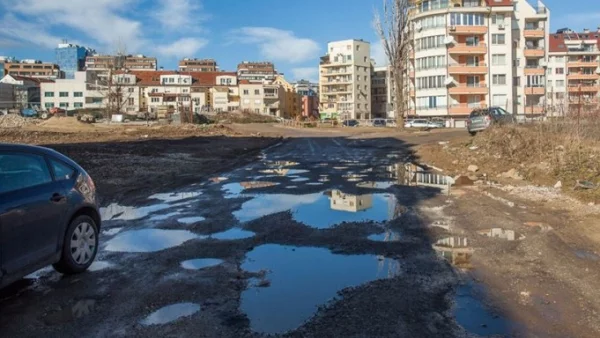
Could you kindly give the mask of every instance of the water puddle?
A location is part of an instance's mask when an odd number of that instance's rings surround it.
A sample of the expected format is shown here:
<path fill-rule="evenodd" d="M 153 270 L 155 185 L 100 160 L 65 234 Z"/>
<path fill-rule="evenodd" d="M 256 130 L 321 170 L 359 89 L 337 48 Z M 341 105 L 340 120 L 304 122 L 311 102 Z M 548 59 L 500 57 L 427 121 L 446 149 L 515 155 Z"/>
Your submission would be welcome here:
<path fill-rule="evenodd" d="M 210 178 L 210 181 L 214 183 L 218 183 L 228 180 L 228 178 L 226 177 L 212 177 L 214 178 Z"/>
<path fill-rule="evenodd" d="M 333 254 L 328 250 L 320 248 L 271 245 L 258 246 L 250 252 L 242 265 L 243 270 L 255 272 L 268 270 L 266 277 L 268 283 L 262 283 L 264 287 L 248 289 L 242 293 L 240 309 L 247 314 L 252 330 L 263 333 L 272 334 L 285 332 L 297 328 L 317 311 L 317 306 L 325 304 L 333 298 L 339 290 L 367 283 L 374 280 L 395 277 L 401 272 L 397 261 L 371 255 L 354 255 L 350 256 Z M 298 292 L 303 289 L 307 292 Z"/>
<path fill-rule="evenodd" d="M 162 214 L 151 216 L 149 220 L 152 221 L 163 221 L 175 216 L 177 216 L 181 214 L 181 212 L 172 212 L 170 213 Z"/>
<path fill-rule="evenodd" d="M 245 230 L 238 228 L 233 228 L 226 231 L 218 233 L 212 234 L 210 236 L 211 238 L 219 240 L 237 240 L 249 238 L 254 237 L 256 234 L 253 232 Z"/>
<path fill-rule="evenodd" d="M 167 203 L 177 202 L 188 199 L 194 198 L 198 196 L 202 195 L 202 192 L 181 192 L 177 193 L 162 193 L 156 194 L 149 196 L 149 199 L 155 199 L 160 200 Z"/>
<path fill-rule="evenodd" d="M 390 181 L 382 182 L 368 181 L 370 182 L 363 182 L 357 183 L 356 187 L 364 188 L 377 189 L 384 190 L 389 188 L 395 185 L 395 182 Z"/>
<path fill-rule="evenodd" d="M 113 228 L 107 229 L 103 231 L 102 232 L 103 235 L 108 236 L 112 236 L 117 234 L 124 228 L 120 227 L 116 227 L 118 228 Z"/>
<path fill-rule="evenodd" d="M 247 222 L 267 215 L 290 210 L 294 219 L 309 226 L 321 229 L 345 222 L 364 222 L 368 221 L 381 222 L 392 220 L 398 217 L 400 213 L 400 207 L 395 197 L 390 194 L 370 194 L 360 195 L 346 194 L 339 190 L 333 190 L 320 193 L 301 195 L 288 195 L 284 194 L 264 195 L 258 195 L 243 204 L 240 210 L 233 212 L 234 216 L 241 222 Z"/>
<path fill-rule="evenodd" d="M 299 187 L 297 186 L 287 186 L 284 188 L 289 189 L 295 189 Z"/>
<path fill-rule="evenodd" d="M 189 231 L 181 230 L 146 229 L 122 232 L 106 243 L 105 251 L 118 252 L 141 253 L 159 251 L 178 246 L 190 240 L 204 238 Z"/>
<path fill-rule="evenodd" d="M 437 188 L 446 193 L 449 191 L 451 185 L 455 183 L 452 177 L 433 172 L 430 169 L 420 165 L 412 163 L 398 163 L 390 166 L 386 166 L 386 170 L 388 173 L 389 178 L 396 179 L 398 184 L 409 186 L 419 186 Z"/>
<path fill-rule="evenodd" d="M 401 236 L 400 233 L 390 229 L 388 229 L 384 232 L 379 234 L 375 234 L 368 236 L 368 239 L 372 241 L 383 242 L 390 242 L 399 241 Z"/>
<path fill-rule="evenodd" d="M 319 186 L 324 184 L 321 182 L 308 182 L 310 183 L 306 183 L 306 185 L 315 186 Z"/>
<path fill-rule="evenodd" d="M 303 177 L 298 177 L 293 179 L 292 178 L 291 182 L 305 182 L 310 180 L 309 178 Z"/>
<path fill-rule="evenodd" d="M 103 270 L 108 269 L 113 267 L 114 265 L 108 262 L 104 261 L 94 261 L 90 266 L 88 269 L 89 271 L 94 272 Z"/>
<path fill-rule="evenodd" d="M 309 170 L 301 169 L 287 169 L 284 168 L 280 169 L 268 169 L 259 171 L 260 173 L 269 174 L 273 174 L 281 176 L 285 176 L 294 175 L 304 174 L 309 172 Z"/>
<path fill-rule="evenodd" d="M 272 161 L 264 163 L 268 166 L 275 167 L 289 167 L 299 165 L 299 163 L 298 162 L 286 161 Z"/>
<path fill-rule="evenodd" d="M 600 256 L 592 252 L 586 250 L 580 249 L 574 251 L 576 256 L 579 258 L 584 259 L 595 261 L 596 261 L 600 260 Z"/>
<path fill-rule="evenodd" d="M 153 213 L 167 209 L 173 206 L 165 203 L 146 206 L 141 207 L 123 206 L 116 203 L 113 203 L 108 206 L 100 209 L 100 216 L 103 221 L 115 220 L 119 220 L 128 221 L 141 219 Z"/>
<path fill-rule="evenodd" d="M 266 181 L 249 181 L 247 182 L 231 183 L 223 186 L 222 189 L 225 193 L 225 198 L 237 198 L 241 197 L 244 190 L 256 189 L 261 188 L 266 188 L 278 185 L 280 184 L 278 183 Z"/>
<path fill-rule="evenodd" d="M 455 301 L 454 315 L 458 323 L 470 333 L 485 336 L 489 336 L 496 335 L 504 337 L 509 335 L 512 325 L 509 320 L 491 311 L 481 300 L 481 296 L 482 290 L 478 290 L 473 283 L 460 286 L 457 290 Z"/>
<path fill-rule="evenodd" d="M 460 269 L 464 269 L 467 270 L 472 269 L 471 259 L 474 252 L 474 249 L 469 246 L 468 239 L 465 237 L 458 237 L 457 236 L 444 238 L 439 240 L 433 245 L 433 249 L 437 252 L 439 256 L 445 259 L 453 265 Z"/>
<path fill-rule="evenodd" d="M 60 311 L 52 313 L 43 319 L 47 325 L 51 325 L 64 324 L 84 317 L 90 314 L 95 310 L 96 306 L 96 300 L 92 299 L 83 299 L 76 302 L 71 306 L 66 307 Z"/>
<path fill-rule="evenodd" d="M 526 239 L 524 235 L 519 236 L 514 232 L 516 231 L 501 229 L 503 228 L 494 228 L 490 229 L 478 231 L 477 232 L 481 235 L 486 236 L 492 238 L 496 238 L 505 240 L 510 241 L 521 240 Z"/>
<path fill-rule="evenodd" d="M 179 303 L 177 304 L 169 305 L 162 308 L 154 312 L 148 316 L 143 320 L 139 323 L 146 326 L 153 325 L 161 325 L 169 323 L 184 317 L 189 317 L 196 313 L 200 311 L 201 308 L 200 305 L 193 303 Z"/>
<path fill-rule="evenodd" d="M 179 218 L 177 221 L 182 224 L 189 225 L 204 221 L 205 219 L 204 217 L 198 216 L 196 217 L 189 217 Z"/>
<path fill-rule="evenodd" d="M 222 264 L 224 261 L 221 259 L 208 258 L 205 258 L 201 259 L 195 259 L 184 261 L 181 263 L 181 267 L 188 270 L 198 270 L 215 266 Z"/>

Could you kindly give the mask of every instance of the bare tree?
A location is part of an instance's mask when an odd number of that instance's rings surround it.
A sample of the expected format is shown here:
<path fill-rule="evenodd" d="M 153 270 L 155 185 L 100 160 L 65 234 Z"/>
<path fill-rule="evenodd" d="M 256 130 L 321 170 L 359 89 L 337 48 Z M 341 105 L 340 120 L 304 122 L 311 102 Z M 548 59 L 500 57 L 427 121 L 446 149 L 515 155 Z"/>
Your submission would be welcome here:
<path fill-rule="evenodd" d="M 409 93 L 409 82 L 408 78 L 409 54 L 411 50 L 412 31 L 410 23 L 410 11 L 411 9 L 410 0 L 383 0 L 383 15 L 376 11 L 374 18 L 373 25 L 380 39 L 392 72 L 391 76 L 393 81 L 394 91 L 394 108 L 399 128 L 404 128 L 404 118 L 408 114 L 410 98 Z"/>

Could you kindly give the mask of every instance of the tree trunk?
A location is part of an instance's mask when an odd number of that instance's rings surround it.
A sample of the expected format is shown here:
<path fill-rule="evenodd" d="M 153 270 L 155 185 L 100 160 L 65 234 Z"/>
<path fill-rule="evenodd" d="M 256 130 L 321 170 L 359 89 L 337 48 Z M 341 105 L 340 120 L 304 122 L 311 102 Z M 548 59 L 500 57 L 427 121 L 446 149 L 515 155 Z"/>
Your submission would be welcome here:
<path fill-rule="evenodd" d="M 395 104 L 395 112 L 397 124 L 397 128 L 404 129 L 405 115 L 406 110 L 405 97 L 406 94 L 404 88 L 404 77 L 401 69 L 394 69 L 394 79 L 395 97 L 396 95 Z"/>

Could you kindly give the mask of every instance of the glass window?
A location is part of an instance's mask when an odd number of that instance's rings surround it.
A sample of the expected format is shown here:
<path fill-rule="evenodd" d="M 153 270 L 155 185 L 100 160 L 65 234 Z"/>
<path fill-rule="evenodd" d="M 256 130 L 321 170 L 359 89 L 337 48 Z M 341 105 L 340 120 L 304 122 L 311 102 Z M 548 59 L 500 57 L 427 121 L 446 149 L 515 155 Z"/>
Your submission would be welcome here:
<path fill-rule="evenodd" d="M 556 74 L 564 74 L 564 68 L 556 68 Z"/>
<path fill-rule="evenodd" d="M 74 92 L 74 97 L 83 97 L 83 93 L 81 92 Z"/>
<path fill-rule="evenodd" d="M 83 103 L 79 102 L 75 102 L 74 104 L 74 108 L 83 108 Z"/>
<path fill-rule="evenodd" d="M 59 97 L 66 97 L 70 96 L 68 94 L 68 92 L 59 92 Z"/>
<path fill-rule="evenodd" d="M 54 103 L 45 103 L 45 108 L 52 108 L 54 107 Z"/>
<path fill-rule="evenodd" d="M 492 44 L 496 45 L 500 45 L 505 44 L 505 34 L 492 34 Z"/>
<path fill-rule="evenodd" d="M 43 156 L 24 154 L 5 154 L 0 153 L 0 183 L 0 193 L 4 193 L 14 191 L 45 184 L 52 182 L 50 171 Z"/>
<path fill-rule="evenodd" d="M 54 92 L 44 92 L 44 96 L 47 97 L 54 97 Z"/>
<path fill-rule="evenodd" d="M 64 180 L 68 180 L 74 177 L 75 173 L 75 169 L 63 163 L 58 161 L 50 160 L 50 162 L 54 172 L 55 180 L 59 181 Z"/>
<path fill-rule="evenodd" d="M 258 89 L 257 88 L 254 92 L 255 95 L 260 95 L 260 90 Z"/>

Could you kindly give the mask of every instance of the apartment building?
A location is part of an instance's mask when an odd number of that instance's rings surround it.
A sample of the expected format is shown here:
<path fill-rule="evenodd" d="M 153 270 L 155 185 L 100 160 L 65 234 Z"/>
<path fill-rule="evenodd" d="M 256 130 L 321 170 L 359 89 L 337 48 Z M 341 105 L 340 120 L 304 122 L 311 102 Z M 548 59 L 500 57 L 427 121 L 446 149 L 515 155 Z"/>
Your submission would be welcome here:
<path fill-rule="evenodd" d="M 411 98 L 409 116 L 440 117 L 450 120 L 450 126 L 463 126 L 465 117 L 476 107 L 499 106 L 510 112 L 525 114 L 526 103 L 539 103 L 544 94 L 539 84 L 543 84 L 547 54 L 546 36 L 548 32 L 550 13 L 541 1 L 534 6 L 526 0 L 414 0 L 415 7 L 412 14 L 414 51 L 410 55 L 409 85 Z"/>
<path fill-rule="evenodd" d="M 150 57 L 140 54 L 136 55 L 130 55 L 125 58 L 124 63 L 124 68 L 130 70 L 152 71 L 156 71 L 157 69 L 158 62 L 156 57 Z"/>
<path fill-rule="evenodd" d="M 548 115 L 563 116 L 569 113 L 579 113 L 597 109 L 599 105 L 600 77 L 600 27 L 595 31 L 585 29 L 580 33 L 567 29 L 562 29 L 553 34 L 549 34 L 549 60 L 547 69 L 548 79 L 546 91 Z"/>
<path fill-rule="evenodd" d="M 97 55 L 86 56 L 85 65 L 86 70 L 98 71 L 105 72 L 111 69 L 114 70 L 126 69 L 130 70 L 151 71 L 157 71 L 157 59 L 154 57 L 149 57 L 141 54 L 137 55 Z"/>
<path fill-rule="evenodd" d="M 184 72 L 215 72 L 219 70 L 217 63 L 214 59 L 197 59 L 185 58 L 179 61 L 179 71 Z"/>
<path fill-rule="evenodd" d="M 350 40 L 337 41 L 328 43 L 326 56 L 321 57 L 319 68 L 319 79 L 320 113 L 322 118 L 326 117 L 344 119 L 371 119 L 371 69 L 370 46 L 369 42 L 354 39 Z"/>
<path fill-rule="evenodd" d="M 371 72 L 371 96 L 372 118 L 395 118 L 395 112 L 393 108 L 393 103 L 392 92 L 393 90 L 391 74 L 391 67 L 386 66 L 382 67 L 372 67 Z"/>
<path fill-rule="evenodd" d="M 34 106 L 40 106 L 41 99 L 40 96 L 40 84 L 43 82 L 53 82 L 53 80 L 45 79 L 39 79 L 26 77 L 15 75 L 5 75 L 0 81 L 3 84 L 7 84 L 12 86 L 13 94 L 11 100 L 13 104 L 12 107 L 19 108 L 24 108 Z"/>
<path fill-rule="evenodd" d="M 75 72 L 83 71 L 85 67 L 85 62 L 88 55 L 95 54 L 95 51 L 86 47 L 63 42 L 55 49 L 56 61 L 60 69 L 63 73 L 63 77 L 67 79 L 74 79 Z"/>
<path fill-rule="evenodd" d="M 49 109 L 54 107 L 58 107 L 69 110 L 73 109 L 90 108 L 100 108 L 104 107 L 103 103 L 103 99 L 106 93 L 101 87 L 92 85 L 92 74 L 88 72 L 75 72 L 73 79 L 58 79 L 52 82 L 43 82 L 40 84 L 41 100 L 41 107 L 44 109 Z"/>
<path fill-rule="evenodd" d="M 4 75 L 14 75 L 34 78 L 47 79 L 54 79 L 61 78 L 62 74 L 58 65 L 37 60 L 30 59 L 18 61 L 13 59 L 11 59 L 4 62 Z"/>
<path fill-rule="evenodd" d="M 253 83 L 247 80 L 242 80 L 239 82 L 240 100 L 240 109 L 243 111 L 248 111 L 259 114 L 271 115 L 272 116 L 284 118 L 289 118 L 292 116 L 290 112 L 284 110 L 286 102 L 286 89 L 280 84 L 273 82 L 257 83 Z"/>
<path fill-rule="evenodd" d="M 244 61 L 237 65 L 237 73 L 239 81 L 248 81 L 252 83 L 258 83 L 266 81 L 274 81 L 277 74 L 277 70 L 272 62 L 254 62 Z"/>
<path fill-rule="evenodd" d="M 284 91 L 284 100 L 282 109 L 285 116 L 296 117 L 302 115 L 302 95 L 296 91 L 295 86 L 287 81 L 282 74 L 277 74 L 273 83 L 280 86 L 281 86 Z"/>

